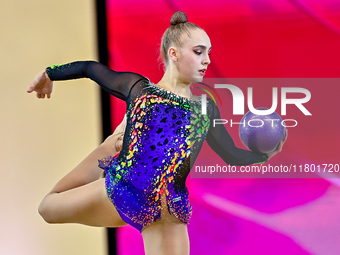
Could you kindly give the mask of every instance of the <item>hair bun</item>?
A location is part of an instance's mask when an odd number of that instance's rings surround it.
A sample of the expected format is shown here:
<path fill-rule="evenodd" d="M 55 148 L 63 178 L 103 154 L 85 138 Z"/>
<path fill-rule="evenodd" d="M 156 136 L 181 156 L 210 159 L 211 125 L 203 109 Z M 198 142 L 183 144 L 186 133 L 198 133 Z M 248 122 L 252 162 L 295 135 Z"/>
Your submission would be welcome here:
<path fill-rule="evenodd" d="M 184 12 L 180 11 L 175 12 L 171 17 L 170 22 L 170 23 L 173 27 L 174 26 L 181 23 L 185 23 L 189 21 L 188 20 L 187 16 Z"/>

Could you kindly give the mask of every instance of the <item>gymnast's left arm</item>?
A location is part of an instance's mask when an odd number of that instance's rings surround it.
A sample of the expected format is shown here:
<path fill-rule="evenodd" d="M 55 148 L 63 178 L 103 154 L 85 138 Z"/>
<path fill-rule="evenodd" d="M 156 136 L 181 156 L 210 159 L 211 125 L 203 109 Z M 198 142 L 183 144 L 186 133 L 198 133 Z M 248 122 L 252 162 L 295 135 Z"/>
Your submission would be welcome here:
<path fill-rule="evenodd" d="M 259 163 L 264 163 L 270 158 L 282 150 L 283 144 L 287 138 L 287 131 L 285 137 L 283 141 L 281 141 L 276 150 L 270 153 L 257 153 L 252 151 L 246 150 L 236 147 L 234 142 L 230 135 L 226 129 L 223 124 L 215 124 L 215 128 L 214 125 L 213 119 L 221 119 L 219 111 L 216 105 L 214 105 L 213 115 L 211 119 L 211 124 L 207 136 L 206 140 L 208 144 L 227 164 L 232 165 L 238 165 L 238 166 L 254 164 Z"/>

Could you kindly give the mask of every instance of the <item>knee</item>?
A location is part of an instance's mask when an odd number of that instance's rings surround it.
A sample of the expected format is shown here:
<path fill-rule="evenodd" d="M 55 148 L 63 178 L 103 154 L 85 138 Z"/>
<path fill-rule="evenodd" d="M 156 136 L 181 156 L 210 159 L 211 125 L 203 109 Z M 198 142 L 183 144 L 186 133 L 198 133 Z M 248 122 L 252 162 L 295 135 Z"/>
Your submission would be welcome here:
<path fill-rule="evenodd" d="M 38 209 L 38 211 L 40 215 L 46 222 L 51 224 L 57 222 L 54 219 L 53 215 L 53 211 L 50 207 L 48 201 L 48 196 L 50 195 L 47 195 L 42 201 L 39 206 Z"/>

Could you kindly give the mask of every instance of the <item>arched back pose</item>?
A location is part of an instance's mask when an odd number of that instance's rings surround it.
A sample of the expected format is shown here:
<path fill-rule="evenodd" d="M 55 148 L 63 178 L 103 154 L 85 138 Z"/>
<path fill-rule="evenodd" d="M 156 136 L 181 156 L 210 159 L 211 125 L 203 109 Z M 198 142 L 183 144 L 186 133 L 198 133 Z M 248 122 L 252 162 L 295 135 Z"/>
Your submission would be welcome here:
<path fill-rule="evenodd" d="M 118 158 L 107 157 L 101 160 L 99 166 L 105 170 L 106 177 L 75 188 L 66 189 L 62 192 L 50 192 L 41 203 L 39 211 L 47 222 L 56 223 L 72 222 L 95 226 L 117 227 L 129 224 L 139 230 L 142 234 L 147 255 L 160 254 L 189 254 L 189 242 L 187 227 L 192 211 L 188 198 L 188 191 L 185 184 L 192 163 L 197 157 L 205 139 L 209 145 L 228 165 L 245 165 L 264 162 L 281 150 L 287 135 L 274 152 L 267 154 L 259 154 L 238 148 L 223 125 L 212 126 L 212 119 L 220 119 L 219 109 L 209 99 L 207 103 L 207 115 L 201 115 L 201 102 L 199 98 L 192 95 L 189 86 L 192 80 L 201 81 L 210 62 L 209 58 L 211 46 L 210 39 L 204 30 L 192 23 L 187 22 L 187 16 L 182 12 L 176 12 L 171 19 L 171 25 L 163 35 L 161 50 L 166 68 L 163 78 L 156 85 L 140 74 L 129 72 L 116 72 L 101 64 L 91 61 L 80 61 L 62 65 L 48 67 L 37 75 L 28 92 L 36 91 L 38 98 L 50 97 L 52 90 L 52 81 L 89 77 L 111 94 L 127 102 L 126 126 L 122 149 Z"/>

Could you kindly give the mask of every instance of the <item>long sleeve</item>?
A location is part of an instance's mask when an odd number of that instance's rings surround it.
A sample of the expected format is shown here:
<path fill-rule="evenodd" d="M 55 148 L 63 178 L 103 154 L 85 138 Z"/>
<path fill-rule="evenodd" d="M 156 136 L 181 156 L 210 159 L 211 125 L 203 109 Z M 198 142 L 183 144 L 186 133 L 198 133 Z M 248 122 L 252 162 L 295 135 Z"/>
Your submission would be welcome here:
<path fill-rule="evenodd" d="M 111 69 L 106 66 L 94 61 L 78 61 L 62 65 L 52 66 L 45 69 L 49 77 L 52 81 L 57 80 L 65 80 L 83 78 L 89 78 L 99 84 L 104 90 L 113 95 L 125 101 L 126 101 L 128 97 L 133 86 L 139 82 L 143 80 L 148 80 L 143 76 L 135 73 L 129 72 L 117 72 Z"/>
<path fill-rule="evenodd" d="M 207 136 L 206 140 L 208 144 L 227 164 L 232 165 L 237 165 L 239 166 L 244 165 L 248 165 L 256 163 L 263 163 L 268 160 L 268 155 L 264 153 L 257 153 L 247 150 L 242 149 L 235 146 L 234 142 L 226 129 L 223 124 L 218 124 L 213 127 L 213 119 L 221 119 L 219 111 L 216 105 L 214 105 L 213 110 L 213 115 L 211 119 L 211 124 Z"/>

